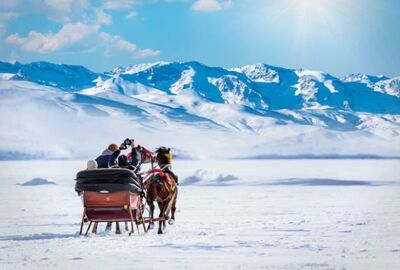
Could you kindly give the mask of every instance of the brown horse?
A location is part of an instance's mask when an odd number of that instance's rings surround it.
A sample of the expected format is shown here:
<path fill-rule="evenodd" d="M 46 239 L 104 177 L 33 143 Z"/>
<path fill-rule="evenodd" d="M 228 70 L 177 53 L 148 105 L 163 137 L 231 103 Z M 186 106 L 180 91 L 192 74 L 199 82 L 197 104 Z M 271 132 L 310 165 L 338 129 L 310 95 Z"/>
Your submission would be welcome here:
<path fill-rule="evenodd" d="M 150 209 L 150 217 L 149 230 L 154 226 L 154 200 L 158 204 L 160 211 L 159 218 L 157 219 L 159 222 L 158 234 L 162 234 L 164 229 L 166 225 L 166 220 L 170 220 L 167 222 L 172 225 L 175 221 L 176 201 L 177 203 L 178 190 L 176 182 L 173 176 L 170 172 L 169 168 L 168 163 L 165 157 L 169 154 L 169 148 L 161 147 L 156 151 L 157 155 L 156 159 L 158 164 L 161 169 L 153 170 L 145 184 L 145 186 L 147 189 L 147 193 L 146 200 L 149 205 Z M 169 218 L 170 211 L 172 216 Z"/>

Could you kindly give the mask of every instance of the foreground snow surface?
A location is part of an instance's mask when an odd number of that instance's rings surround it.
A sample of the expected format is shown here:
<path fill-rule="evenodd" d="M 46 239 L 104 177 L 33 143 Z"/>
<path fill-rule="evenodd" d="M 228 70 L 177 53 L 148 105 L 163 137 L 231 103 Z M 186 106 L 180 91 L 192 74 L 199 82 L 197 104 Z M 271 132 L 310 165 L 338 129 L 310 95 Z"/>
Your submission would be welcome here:
<path fill-rule="evenodd" d="M 100 234 L 86 237 L 77 235 L 82 211 L 81 202 L 73 190 L 75 173 L 86 165 L 86 161 L 56 161 L 0 162 L 0 213 L 2 217 L 0 225 L 0 269 L 235 269 L 400 269 L 400 160 L 235 160 L 231 161 L 176 161 L 175 168 L 181 179 L 176 223 L 168 228 L 164 235 L 157 235 L 155 229 L 144 235 L 128 236 L 126 232 L 122 235 L 104 234 L 104 225 L 99 227 Z M 20 186 L 36 176 L 57 183 L 53 185 Z"/>

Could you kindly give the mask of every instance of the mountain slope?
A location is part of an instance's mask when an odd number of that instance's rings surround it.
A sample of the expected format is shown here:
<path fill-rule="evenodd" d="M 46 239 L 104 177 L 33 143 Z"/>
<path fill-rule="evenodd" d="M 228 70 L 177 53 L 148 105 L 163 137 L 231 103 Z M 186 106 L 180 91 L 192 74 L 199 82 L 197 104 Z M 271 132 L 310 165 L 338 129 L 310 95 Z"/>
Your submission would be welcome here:
<path fill-rule="evenodd" d="M 41 157 L 64 158 L 95 156 L 104 145 L 126 137 L 136 137 L 142 144 L 155 146 L 165 144 L 175 147 L 179 155 L 197 157 L 235 157 L 281 155 L 350 155 L 355 154 L 400 155 L 400 77 L 391 79 L 382 76 L 350 75 L 341 80 L 323 72 L 304 70 L 294 70 L 260 64 L 228 69 L 206 66 L 197 62 L 177 63 L 167 63 L 163 62 L 116 68 L 110 72 L 96 73 L 81 66 L 59 65 L 43 62 L 37 62 L 28 64 L 0 62 L 0 124 L 6 128 L 0 134 L 0 157 L 9 158 L 9 152 Z"/>

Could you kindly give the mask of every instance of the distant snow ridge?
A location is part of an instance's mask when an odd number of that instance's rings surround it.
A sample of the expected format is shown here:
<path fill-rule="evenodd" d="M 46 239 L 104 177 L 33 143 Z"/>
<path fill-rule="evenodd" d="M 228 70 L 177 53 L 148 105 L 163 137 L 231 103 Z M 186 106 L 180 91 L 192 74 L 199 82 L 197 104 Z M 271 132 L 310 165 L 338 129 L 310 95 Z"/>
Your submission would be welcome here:
<path fill-rule="evenodd" d="M 387 80 L 388 78 L 384 76 L 380 75 L 378 76 L 374 76 L 363 74 L 352 74 L 345 76 L 343 80 L 345 82 L 357 82 L 365 84 L 371 87 L 376 83 L 383 80 Z"/>
<path fill-rule="evenodd" d="M 207 66 L 198 62 L 192 61 L 181 63 L 160 62 L 116 68 L 109 72 L 95 73 L 81 66 L 36 62 L 27 64 L 0 62 L 0 123 L 8 128 L 0 132 L 0 153 L 9 153 L 19 149 L 21 144 L 25 146 L 19 156 L 61 158 L 82 157 L 97 150 L 84 148 L 99 147 L 94 141 L 114 140 L 117 130 L 164 144 L 179 149 L 193 158 L 199 158 L 218 155 L 222 158 L 228 157 L 286 154 L 290 155 L 342 153 L 347 154 L 376 154 L 380 151 L 396 156 L 400 154 L 400 77 L 391 78 L 361 74 L 350 75 L 340 79 L 321 71 L 289 69 L 262 64 L 249 65 L 230 69 Z M 77 140 L 86 146 L 76 147 Z M 365 142 L 355 145 L 354 141 Z"/>
<path fill-rule="evenodd" d="M 398 97 L 400 97 L 400 76 L 392 79 L 383 80 L 378 82 L 374 85 L 375 92 L 376 91 L 384 93 Z"/>
<path fill-rule="evenodd" d="M 265 110 L 294 109 L 322 109 L 347 110 L 363 112 L 400 114 L 399 98 L 400 77 L 390 79 L 383 76 L 373 76 L 362 74 L 348 75 L 342 80 L 318 71 L 304 70 L 293 70 L 259 64 L 229 69 L 205 66 L 197 62 L 175 63 L 160 62 L 124 67 L 119 67 L 108 73 L 95 73 L 81 66 L 60 65 L 44 62 L 36 62 L 28 64 L 0 62 L 0 79 L 29 81 L 58 88 L 64 91 L 74 92 L 78 91 L 85 95 L 107 95 L 111 92 L 132 96 L 156 90 L 162 91 L 173 97 L 193 93 L 201 98 L 217 103 L 239 105 L 253 109 L 262 114 L 269 115 Z M 174 98 L 178 106 L 187 107 L 187 102 Z M 371 105 L 372 110 L 363 104 Z"/>
<path fill-rule="evenodd" d="M 144 71 L 155 66 L 159 66 L 168 64 L 168 62 L 164 62 L 160 61 L 159 62 L 151 63 L 140 64 L 126 67 L 118 67 L 112 70 L 111 73 L 112 74 L 133 74 L 138 73 L 142 71 Z"/>
<path fill-rule="evenodd" d="M 17 80 L 36 82 L 36 83 L 60 88 L 64 90 L 79 90 L 95 85 L 94 80 L 103 75 L 91 71 L 82 66 L 68 65 L 61 65 L 45 62 L 35 62 L 27 64 L 23 64 L 16 62 L 13 64 L 4 62 L 0 62 L 0 73 L 11 73 L 16 75 L 11 78 Z"/>
<path fill-rule="evenodd" d="M 399 114 L 400 77 L 390 79 L 383 76 L 373 76 L 362 74 L 348 75 L 342 80 L 318 71 L 304 70 L 292 70 L 259 64 L 229 69 L 205 66 L 197 62 L 177 63 L 158 62 L 127 67 L 119 67 L 108 73 L 95 73 L 81 66 L 60 65 L 44 62 L 36 62 L 28 64 L 0 62 L 1 80 L 16 80 L 29 81 L 44 85 L 55 87 L 67 91 L 81 91 L 82 94 L 97 95 L 111 91 L 126 94 L 126 88 L 131 95 L 144 91 L 137 91 L 133 88 L 161 90 L 169 95 L 182 95 L 189 91 L 196 93 L 202 98 L 218 103 L 240 105 L 257 110 L 324 108 L 347 110 L 342 104 L 347 104 L 350 110 L 357 111 L 379 113 L 375 110 L 369 111 L 367 106 L 358 106 L 366 100 L 375 108 L 382 107 L 381 113 Z"/>
<path fill-rule="evenodd" d="M 368 87 L 373 89 L 378 92 L 399 97 L 400 97 L 400 76 L 391 79 L 381 75 L 377 76 L 373 76 L 364 74 L 353 74 L 351 75 L 345 76 L 343 80 L 345 82 L 352 82 L 364 84 Z"/>

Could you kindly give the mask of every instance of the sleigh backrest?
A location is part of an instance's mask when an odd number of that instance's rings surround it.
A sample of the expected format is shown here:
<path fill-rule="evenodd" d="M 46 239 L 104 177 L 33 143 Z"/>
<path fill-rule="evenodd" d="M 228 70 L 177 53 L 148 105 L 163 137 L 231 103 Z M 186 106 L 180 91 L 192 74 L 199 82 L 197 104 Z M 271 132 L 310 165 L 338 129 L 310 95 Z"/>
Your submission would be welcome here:
<path fill-rule="evenodd" d="M 76 180 L 75 190 L 79 193 L 83 191 L 87 191 L 106 192 L 113 193 L 121 191 L 128 191 L 139 194 L 142 192 L 142 186 L 141 179 L 137 177 L 135 173 L 127 169 L 119 168 L 105 168 L 107 169 L 102 169 L 86 170 L 78 172 Z"/>
<path fill-rule="evenodd" d="M 91 191 L 83 191 L 83 201 L 86 215 L 89 221 L 130 221 L 132 218 L 135 219 L 138 212 L 142 207 L 141 203 L 141 199 L 140 195 L 127 191 L 123 191 L 108 193 L 103 193 Z"/>
<path fill-rule="evenodd" d="M 130 204 L 130 192 L 128 191 L 122 191 L 110 193 L 104 193 L 88 191 L 85 191 L 83 196 L 84 202 L 84 206 L 92 208 L 93 207 L 128 207 Z"/>

